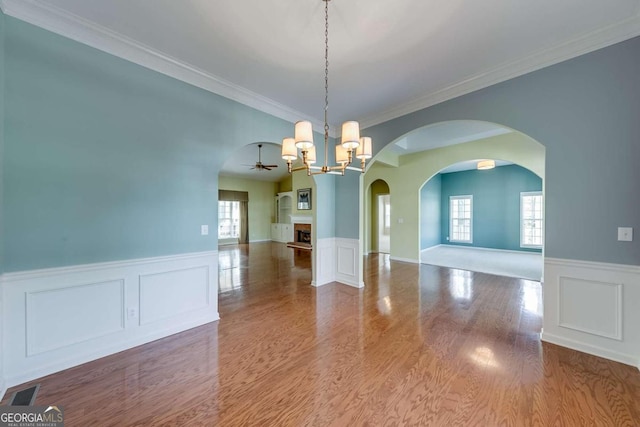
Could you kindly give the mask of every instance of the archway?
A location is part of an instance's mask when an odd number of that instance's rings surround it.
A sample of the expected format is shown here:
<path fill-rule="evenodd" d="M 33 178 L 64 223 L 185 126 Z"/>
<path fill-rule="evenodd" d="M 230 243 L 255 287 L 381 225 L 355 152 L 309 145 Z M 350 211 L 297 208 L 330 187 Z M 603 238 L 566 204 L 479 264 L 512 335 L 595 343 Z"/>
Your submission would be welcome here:
<path fill-rule="evenodd" d="M 420 219 L 419 193 L 424 183 L 438 172 L 451 164 L 478 159 L 500 159 L 523 166 L 542 178 L 544 191 L 545 161 L 545 147 L 537 141 L 518 131 L 493 123 L 464 120 L 437 123 L 413 130 L 391 142 L 374 157 L 362 179 L 362 189 L 369 188 L 374 181 L 380 179 L 386 181 L 393 196 L 391 214 L 391 259 L 418 263 L 420 249 L 418 228 Z M 416 144 L 430 136 L 429 129 L 436 129 L 450 138 L 444 138 L 434 144 L 432 139 L 429 146 L 423 150 L 415 150 Z M 361 223 L 366 225 L 371 213 L 371 207 L 365 192 L 361 191 L 363 206 L 361 213 Z M 442 132 L 442 124 L 449 124 L 451 128 L 470 129 L 475 131 L 466 135 L 462 132 Z M 361 232 L 361 240 L 369 245 L 362 227 Z M 415 147 L 408 150 L 403 147 Z"/>
<path fill-rule="evenodd" d="M 479 159 L 471 161 L 456 163 L 440 171 L 424 183 L 419 192 L 419 209 L 420 263 L 526 279 L 541 281 L 543 265 L 542 252 L 544 241 L 544 227 L 542 178 L 519 165 L 497 159 Z M 481 169 L 482 165 L 487 163 L 494 166 Z"/>

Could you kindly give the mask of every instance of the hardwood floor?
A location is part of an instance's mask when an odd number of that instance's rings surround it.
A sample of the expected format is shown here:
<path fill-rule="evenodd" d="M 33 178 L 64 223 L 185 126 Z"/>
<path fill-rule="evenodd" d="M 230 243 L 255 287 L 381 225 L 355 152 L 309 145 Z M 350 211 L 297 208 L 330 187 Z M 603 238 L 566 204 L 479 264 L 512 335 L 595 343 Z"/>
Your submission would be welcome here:
<path fill-rule="evenodd" d="M 246 426 L 351 426 L 414 425 L 437 426 L 640 426 L 640 373 L 635 368 L 541 342 L 541 285 L 535 282 L 429 266 L 392 262 L 384 255 L 370 255 L 365 263 L 365 288 L 360 290 L 336 283 L 318 288 L 310 287 L 310 251 L 296 251 L 277 243 L 261 243 L 220 249 L 220 321 L 203 326 L 34 381 L 42 384 L 36 404 L 55 404 L 64 406 L 66 426 L 199 425 Z"/>

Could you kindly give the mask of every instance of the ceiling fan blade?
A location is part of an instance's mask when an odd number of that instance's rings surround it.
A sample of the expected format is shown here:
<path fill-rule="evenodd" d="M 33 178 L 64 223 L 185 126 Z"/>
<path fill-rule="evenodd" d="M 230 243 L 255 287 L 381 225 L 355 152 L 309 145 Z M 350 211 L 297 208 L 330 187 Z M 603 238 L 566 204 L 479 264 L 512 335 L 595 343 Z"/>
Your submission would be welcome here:
<path fill-rule="evenodd" d="M 263 165 L 263 167 L 268 168 L 275 168 L 279 166 L 277 165 Z"/>

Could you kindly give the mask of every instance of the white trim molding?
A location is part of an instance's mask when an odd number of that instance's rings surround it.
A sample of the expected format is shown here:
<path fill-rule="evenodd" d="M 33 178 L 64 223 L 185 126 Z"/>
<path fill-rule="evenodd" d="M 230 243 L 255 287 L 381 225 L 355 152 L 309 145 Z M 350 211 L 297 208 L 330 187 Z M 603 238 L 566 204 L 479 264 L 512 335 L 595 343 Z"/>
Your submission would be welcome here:
<path fill-rule="evenodd" d="M 209 251 L 150 258 L 91 264 L 4 274 L 0 280 L 3 347 L 2 362 L 5 375 L 3 384 L 9 387 L 28 381 L 210 322 L 218 320 L 218 251 Z"/>
<path fill-rule="evenodd" d="M 362 256 L 360 253 L 360 245 L 358 239 L 339 238 L 335 238 L 336 254 L 336 281 L 353 287 L 360 288 L 365 287 L 359 270 L 360 260 Z"/>
<path fill-rule="evenodd" d="M 640 337 L 635 330 L 640 323 L 640 312 L 636 309 L 640 301 L 640 266 L 614 264 L 563 259 L 545 258 L 544 313 L 542 340 L 640 368 Z"/>
<path fill-rule="evenodd" d="M 335 247 L 336 243 L 335 238 L 325 238 L 317 239 L 313 247 L 313 251 L 315 259 L 314 272 L 314 279 L 312 282 L 312 286 L 318 287 L 336 281 L 335 268 L 336 270 Z"/>
<path fill-rule="evenodd" d="M 360 244 L 359 239 L 337 238 L 323 238 L 316 241 L 313 251 L 315 252 L 315 278 L 311 285 L 317 287 L 330 283 L 335 282 L 358 288 L 364 287 L 361 265 Z"/>
<path fill-rule="evenodd" d="M 390 256 L 390 260 L 395 261 L 403 262 L 417 264 L 421 263 L 418 261 L 420 260 L 415 259 Z"/>
<path fill-rule="evenodd" d="M 310 120 L 316 129 L 323 128 L 323 120 L 306 115 L 287 106 L 242 87 L 120 34 L 55 6 L 36 0 L 1 0 L 0 5 L 5 14 L 40 27 L 92 47 L 230 99 L 293 123 L 298 120 Z M 359 119 L 362 130 L 370 127 L 525 74 L 640 35 L 640 15 L 637 13 L 626 19 L 524 57 L 469 76 L 461 81 L 380 112 Z M 337 137 L 337 126 L 331 126 L 330 136 Z"/>
<path fill-rule="evenodd" d="M 579 56 L 635 37 L 640 35 L 640 13 L 638 12 L 632 16 L 624 20 L 596 30 L 547 49 L 544 49 L 514 61 L 498 65 L 494 68 L 468 77 L 445 88 L 418 97 L 412 101 L 403 103 L 380 113 L 376 113 L 359 120 L 362 130 L 370 127 L 429 107 L 517 77 Z"/>
<path fill-rule="evenodd" d="M 285 105 L 212 74 L 186 62 L 179 60 L 130 38 L 55 6 L 36 0 L 3 0 L 1 6 L 5 14 L 102 51 L 224 97 L 293 123 L 299 120 L 310 120 L 316 129 L 322 129 L 324 125 L 323 121 L 304 114 Z M 336 130 L 332 127 L 332 137 L 337 137 Z"/>

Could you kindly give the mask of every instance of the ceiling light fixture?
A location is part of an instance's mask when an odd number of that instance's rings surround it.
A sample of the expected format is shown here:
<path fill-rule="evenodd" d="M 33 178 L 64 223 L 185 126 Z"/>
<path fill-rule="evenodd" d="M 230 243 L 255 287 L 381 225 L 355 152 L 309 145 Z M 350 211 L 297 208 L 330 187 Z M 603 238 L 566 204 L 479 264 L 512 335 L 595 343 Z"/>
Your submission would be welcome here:
<path fill-rule="evenodd" d="M 493 160 L 482 160 L 477 163 L 477 169 L 480 170 L 487 170 L 495 168 L 495 161 Z"/>
<path fill-rule="evenodd" d="M 335 146 L 336 165 L 328 166 L 329 127 L 328 122 L 328 16 L 328 4 L 330 0 L 323 0 L 325 4 L 325 98 L 324 121 L 324 166 L 314 166 L 316 159 L 316 152 L 313 140 L 312 124 L 308 121 L 299 121 L 295 123 L 294 137 L 283 138 L 282 149 L 282 158 L 287 161 L 289 173 L 300 170 L 307 170 L 307 175 L 326 174 L 344 175 L 346 169 L 364 172 L 366 160 L 372 157 L 372 142 L 370 137 L 360 137 L 359 123 L 355 121 L 347 121 L 342 124 L 341 143 Z M 301 152 L 303 165 L 292 169 L 292 162 L 298 158 L 298 148 Z M 350 166 L 353 160 L 354 156 L 361 160 L 360 168 Z"/>

